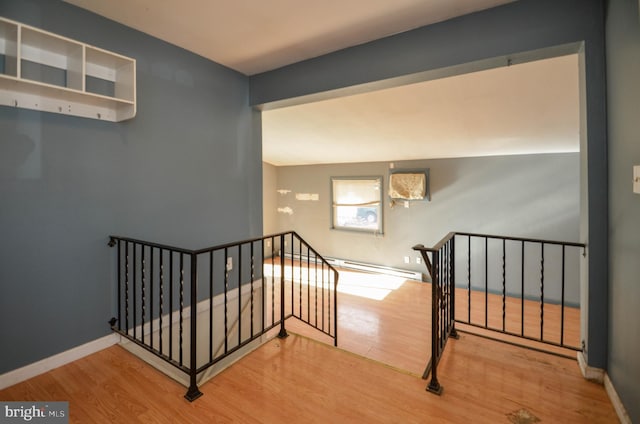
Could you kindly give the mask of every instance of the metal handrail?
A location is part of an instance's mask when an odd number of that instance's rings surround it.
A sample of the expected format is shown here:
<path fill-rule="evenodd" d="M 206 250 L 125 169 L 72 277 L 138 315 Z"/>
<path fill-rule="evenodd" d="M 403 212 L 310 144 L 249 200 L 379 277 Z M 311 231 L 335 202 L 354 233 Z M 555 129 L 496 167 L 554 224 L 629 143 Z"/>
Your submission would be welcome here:
<path fill-rule="evenodd" d="M 502 240 L 517 241 L 535 243 L 553 244 L 570 246 L 586 248 L 588 246 L 584 243 L 578 242 L 568 242 L 564 241 L 552 240 L 529 238 L 516 237 L 510 236 L 496 235 L 492 235 L 477 233 L 455 232 L 450 234 L 462 236 L 467 236 L 483 238 L 500 239 Z"/>

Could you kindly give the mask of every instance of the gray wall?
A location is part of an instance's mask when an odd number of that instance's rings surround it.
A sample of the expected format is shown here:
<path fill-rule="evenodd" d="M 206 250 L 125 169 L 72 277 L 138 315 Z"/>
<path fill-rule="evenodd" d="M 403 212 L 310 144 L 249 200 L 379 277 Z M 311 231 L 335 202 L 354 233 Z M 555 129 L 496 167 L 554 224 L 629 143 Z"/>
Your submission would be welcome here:
<path fill-rule="evenodd" d="M 608 262 L 602 259 L 608 257 L 607 227 L 608 219 L 608 184 L 606 132 L 606 92 L 604 34 L 604 0 L 519 0 L 508 4 L 346 49 L 251 77 L 251 103 L 267 109 L 339 95 L 397 85 L 498 66 L 505 66 L 509 59 L 514 63 L 570 53 L 581 52 L 581 186 L 584 190 L 581 197 L 581 241 L 589 245 L 585 267 L 583 314 L 586 363 L 594 367 L 605 368 L 607 363 L 608 313 Z"/>
<path fill-rule="evenodd" d="M 640 302 L 640 195 L 632 193 L 632 165 L 640 165 L 640 122 L 638 118 L 640 99 L 640 17 L 637 0 L 613 0 L 608 3 L 607 37 L 608 110 L 610 207 L 609 235 L 610 251 L 610 284 L 609 357 L 607 371 L 633 422 L 640 423 L 640 321 L 637 316 Z"/>
<path fill-rule="evenodd" d="M 108 334 L 107 320 L 113 315 L 113 250 L 107 247 L 109 233 L 194 248 L 262 235 L 260 118 L 248 105 L 248 77 L 171 45 L 59 1 L 39 0 L 3 0 L 0 4 L 0 15 L 138 59 L 138 116 L 131 121 L 113 123 L 0 106 L 0 341 L 0 374 Z"/>
<path fill-rule="evenodd" d="M 277 188 L 277 167 L 265 162 L 262 164 L 263 168 L 263 230 L 265 235 L 273 234 L 279 232 L 277 206 L 278 197 Z"/>
<path fill-rule="evenodd" d="M 433 246 L 450 231 L 458 231 L 570 241 L 579 240 L 579 153 L 558 154 L 405 161 L 394 162 L 394 170 L 422 168 L 429 168 L 431 201 L 411 201 L 408 209 L 397 203 L 392 209 L 387 195 L 389 167 L 388 162 L 277 167 L 277 185 L 268 189 L 273 192 L 277 189 L 292 190 L 286 194 L 278 194 L 277 208 L 291 207 L 293 214 L 278 213 L 278 231 L 295 230 L 323 255 L 412 270 L 426 273 L 425 265 L 416 263 L 417 254 L 410 248 L 417 244 Z M 379 176 L 383 176 L 384 203 L 383 220 L 383 235 L 331 229 L 330 178 L 337 176 Z M 319 193 L 319 201 L 300 201 L 295 198 L 296 193 Z M 575 283 L 571 291 L 570 302 L 578 303 L 579 289 Z M 404 256 L 411 257 L 411 264 L 404 264 Z M 265 189 L 265 198 L 270 194 Z"/>

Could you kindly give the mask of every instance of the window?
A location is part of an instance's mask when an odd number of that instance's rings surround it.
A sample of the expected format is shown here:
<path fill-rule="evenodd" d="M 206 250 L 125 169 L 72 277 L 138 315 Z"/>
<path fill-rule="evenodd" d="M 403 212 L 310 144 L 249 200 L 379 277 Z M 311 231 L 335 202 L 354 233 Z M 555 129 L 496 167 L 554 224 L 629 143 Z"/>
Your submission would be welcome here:
<path fill-rule="evenodd" d="M 331 186 L 332 194 L 332 229 L 345 229 L 382 234 L 382 177 L 333 177 Z"/>

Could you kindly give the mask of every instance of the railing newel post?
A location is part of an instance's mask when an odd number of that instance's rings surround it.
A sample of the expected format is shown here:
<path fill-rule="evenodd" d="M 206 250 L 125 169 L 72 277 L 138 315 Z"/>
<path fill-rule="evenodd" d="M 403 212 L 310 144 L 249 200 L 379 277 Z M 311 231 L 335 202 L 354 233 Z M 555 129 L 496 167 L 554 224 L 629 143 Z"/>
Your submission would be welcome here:
<path fill-rule="evenodd" d="M 278 336 L 280 338 L 284 338 L 288 337 L 285 327 L 285 234 L 281 234 L 280 239 L 280 302 L 280 310 L 281 314 L 280 321 L 280 330 Z"/>
<path fill-rule="evenodd" d="M 455 281 L 455 235 L 451 238 L 450 243 L 449 271 L 450 273 L 449 287 L 450 295 L 450 319 L 451 327 L 450 336 L 456 339 L 460 339 L 455 326 L 456 321 L 455 316 L 455 292 L 456 288 Z"/>
<path fill-rule="evenodd" d="M 190 277 L 191 286 L 190 295 L 190 348 L 190 360 L 189 369 L 190 385 L 184 397 L 191 402 L 202 396 L 203 393 L 199 390 L 196 382 L 197 372 L 197 316 L 197 253 L 191 253 L 191 259 L 190 264 L 191 268 Z"/>
<path fill-rule="evenodd" d="M 431 367 L 430 371 L 431 375 L 431 379 L 427 387 L 427 391 L 440 395 L 442 391 L 442 387 L 439 383 L 437 377 L 437 369 L 440 353 L 440 336 L 439 332 L 440 326 L 439 320 L 440 316 L 439 309 L 440 294 L 439 261 L 439 252 L 435 250 L 432 254 L 433 259 L 432 266 L 433 271 L 432 278 L 432 347 L 431 345 L 432 357 L 430 363 Z"/>
<path fill-rule="evenodd" d="M 455 244 L 454 239 L 457 233 L 450 233 L 433 248 L 426 248 L 422 245 L 417 245 L 412 248 L 420 252 L 431 277 L 432 290 L 431 315 L 431 357 L 428 362 L 422 377 L 426 380 L 431 373 L 431 378 L 426 390 L 435 394 L 441 395 L 443 389 L 438 380 L 437 367 L 449 337 L 458 338 L 455 326 L 455 292 Z M 432 253 L 430 259 L 428 253 Z"/>

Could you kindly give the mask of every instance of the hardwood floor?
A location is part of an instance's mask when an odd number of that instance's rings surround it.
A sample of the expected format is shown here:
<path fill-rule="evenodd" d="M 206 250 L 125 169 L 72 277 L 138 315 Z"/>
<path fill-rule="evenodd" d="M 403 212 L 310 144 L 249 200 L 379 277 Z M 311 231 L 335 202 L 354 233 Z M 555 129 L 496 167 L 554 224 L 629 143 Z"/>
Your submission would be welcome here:
<path fill-rule="evenodd" d="M 431 309 L 431 285 L 414 281 L 341 269 L 338 292 L 338 347 L 411 373 L 421 376 L 430 357 Z M 458 328 L 470 332 L 532 347 L 575 358 L 575 351 L 497 333 L 457 323 Z M 547 340 L 560 342 L 560 309 L 558 305 L 545 304 L 545 317 L 544 335 Z M 538 302 L 525 300 L 524 334 L 531 337 L 540 337 L 540 306 Z M 564 342 L 579 345 L 580 309 L 565 307 Z M 519 333 L 521 329 L 520 298 L 506 298 L 505 323 L 506 330 Z M 502 306 L 502 297 L 494 294 L 488 294 L 488 327 L 501 328 Z M 485 300 L 483 292 L 472 292 L 471 323 L 484 325 Z M 295 319 L 289 319 L 287 325 L 288 330 L 328 343 L 332 340 Z M 456 288 L 456 317 L 465 320 L 469 317 L 467 291 Z"/>
<path fill-rule="evenodd" d="M 523 423 L 536 421 L 518 421 L 517 417 L 534 416 L 543 423 L 616 423 L 617 419 L 602 386 L 584 380 L 572 361 L 463 334 L 460 340 L 452 341 L 441 364 L 441 382 L 445 388 L 441 397 L 425 392 L 425 381 L 415 376 L 310 339 L 293 334 L 284 340 L 273 339 L 200 387 L 205 395 L 191 404 L 181 397 L 186 389 L 117 345 L 7 389 L 0 391 L 0 400 L 65 400 L 70 402 L 70 423 L 284 423 Z"/>
<path fill-rule="evenodd" d="M 459 340 L 450 340 L 439 368 L 439 379 L 445 390 L 440 397 L 424 391 L 428 382 L 419 378 L 429 357 L 430 285 L 410 281 L 369 278 L 341 273 L 338 322 L 339 350 L 330 346 L 330 340 L 294 319 L 287 322 L 290 338 L 272 340 L 248 355 L 200 387 L 205 395 L 191 404 L 183 398 L 186 389 L 120 347 L 115 346 L 1 391 L 0 400 L 65 400 L 70 402 L 70 423 L 270 423 L 274 422 L 305 423 L 313 422 L 330 423 L 616 423 L 617 418 L 603 387 L 582 378 L 576 361 L 504 344 L 463 333 Z M 308 335 L 328 343 L 324 344 L 295 333 Z"/>
<path fill-rule="evenodd" d="M 421 376 L 429 358 L 430 348 L 430 285 L 395 277 L 383 276 L 351 271 L 340 270 L 340 278 L 338 287 L 338 347 L 348 351 Z M 312 329 L 295 319 L 288 319 L 287 324 L 288 330 L 328 343 L 332 343 L 330 339 Z"/>

